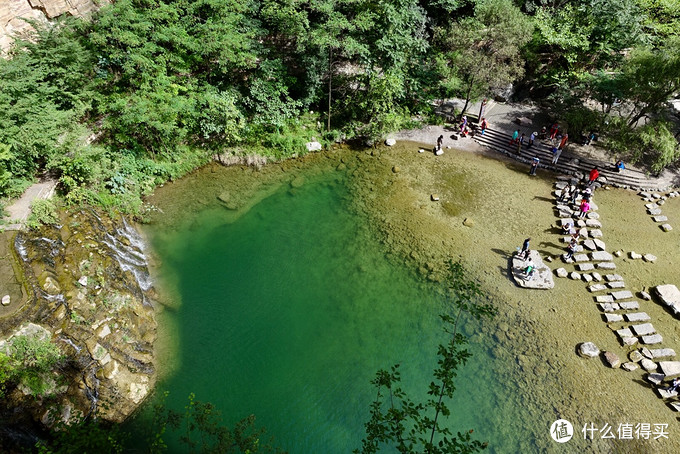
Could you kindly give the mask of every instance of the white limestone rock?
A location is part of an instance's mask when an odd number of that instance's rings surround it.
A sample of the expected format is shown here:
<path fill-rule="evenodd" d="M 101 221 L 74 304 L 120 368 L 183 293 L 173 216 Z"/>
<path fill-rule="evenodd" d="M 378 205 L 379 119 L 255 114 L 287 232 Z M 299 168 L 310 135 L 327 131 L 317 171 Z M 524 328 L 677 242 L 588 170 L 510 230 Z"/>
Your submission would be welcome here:
<path fill-rule="evenodd" d="M 391 138 L 389 138 L 385 140 L 385 145 L 388 146 L 394 146 L 396 144 L 396 140 Z"/>
<path fill-rule="evenodd" d="M 580 343 L 578 351 L 580 356 L 588 358 L 592 358 L 600 356 L 600 351 L 594 343 L 590 342 L 585 342 L 581 344 Z"/>
<path fill-rule="evenodd" d="M 313 142 L 306 142 L 305 146 L 309 152 L 319 151 L 322 150 L 322 144 L 316 141 L 311 141 Z"/>
<path fill-rule="evenodd" d="M 658 366 L 655 362 L 649 359 L 645 358 L 643 358 L 640 362 L 641 367 L 645 370 L 649 372 L 654 372 L 657 370 Z"/>
<path fill-rule="evenodd" d="M 633 251 L 630 251 L 629 255 L 631 259 L 637 260 L 642 258 L 642 255 L 637 253 Z"/>
<path fill-rule="evenodd" d="M 669 232 L 669 231 L 673 230 L 673 229 L 671 225 L 666 223 L 661 225 L 661 229 L 665 232 Z"/>
<path fill-rule="evenodd" d="M 10 295 L 4 295 L 2 298 L 1 303 L 3 306 L 7 306 L 10 304 L 11 300 Z"/>
<path fill-rule="evenodd" d="M 643 257 L 644 261 L 649 262 L 653 262 L 657 260 L 657 257 L 651 254 L 645 254 Z"/>
<path fill-rule="evenodd" d="M 605 351 L 604 354 L 604 359 L 607 365 L 612 368 L 617 368 L 620 366 L 621 362 L 618 356 L 614 353 L 609 351 Z"/>
<path fill-rule="evenodd" d="M 677 316 L 680 312 L 680 291 L 675 285 L 671 284 L 663 284 L 665 285 L 660 285 L 654 288 L 654 291 L 664 305 L 666 306 Z"/>
<path fill-rule="evenodd" d="M 629 372 L 637 370 L 639 367 L 636 363 L 632 362 L 626 362 L 621 365 L 621 368 Z"/>
<path fill-rule="evenodd" d="M 566 278 L 568 275 L 568 273 L 566 269 L 564 268 L 559 268 L 555 270 L 556 275 L 561 278 Z"/>

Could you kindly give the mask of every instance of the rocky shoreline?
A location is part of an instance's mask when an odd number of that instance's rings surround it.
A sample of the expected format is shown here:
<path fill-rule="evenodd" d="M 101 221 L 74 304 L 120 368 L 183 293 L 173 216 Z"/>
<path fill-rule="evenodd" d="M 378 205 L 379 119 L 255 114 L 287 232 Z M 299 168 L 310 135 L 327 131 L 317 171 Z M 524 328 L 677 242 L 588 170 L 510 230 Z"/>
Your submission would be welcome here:
<path fill-rule="evenodd" d="M 136 409 L 153 388 L 156 380 L 156 368 L 153 354 L 157 328 L 152 301 L 155 295 L 149 278 L 143 243 L 134 228 L 123 218 L 111 219 L 88 208 L 62 215 L 61 226 L 46 226 L 37 231 L 23 231 L 18 233 L 14 241 L 22 273 L 21 280 L 27 291 L 27 299 L 11 302 L 12 313 L 0 319 L 0 349 L 8 353 L 8 344 L 17 335 L 28 335 L 51 339 L 65 359 L 43 379 L 50 385 L 39 396 L 21 383 L 7 390 L 2 411 L 2 419 L 11 426 L 50 427 L 60 420 L 66 424 L 74 418 L 94 416 L 112 422 L 122 422 Z"/>

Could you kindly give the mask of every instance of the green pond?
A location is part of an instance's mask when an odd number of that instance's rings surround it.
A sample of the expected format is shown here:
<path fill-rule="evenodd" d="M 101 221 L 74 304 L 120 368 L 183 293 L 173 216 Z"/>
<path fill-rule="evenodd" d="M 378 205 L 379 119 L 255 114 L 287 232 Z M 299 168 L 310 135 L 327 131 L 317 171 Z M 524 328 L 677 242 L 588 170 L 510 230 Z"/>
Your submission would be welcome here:
<path fill-rule="evenodd" d="M 400 362 L 404 388 L 414 399 L 423 399 L 436 363 L 436 346 L 447 341 L 439 315 L 449 309 L 436 285 L 416 278 L 407 268 L 387 259 L 384 247 L 373 238 L 363 219 L 351 209 L 350 189 L 342 171 L 306 177 L 304 186 L 294 189 L 285 183 L 238 216 L 223 207 L 187 212 L 182 221 L 170 227 L 152 226 L 146 229 L 160 263 L 158 274 L 174 289 L 181 304 L 160 317 L 173 346 L 161 367 L 167 370 L 157 388 L 170 393 L 166 401 L 171 408 L 182 409 L 190 392 L 200 401 L 210 401 L 220 410 L 229 425 L 253 413 L 277 445 L 291 453 L 347 453 L 360 446 L 375 390 L 370 383 L 377 370 Z M 514 390 L 495 379 L 499 370 L 509 367 L 489 353 L 493 340 L 476 335 L 470 347 L 475 356 L 459 375 L 449 423 L 455 431 L 474 428 L 477 439 L 490 442 L 489 452 L 536 451 L 535 433 L 548 430 L 529 418 L 522 406 L 502 404 Z M 478 331 L 477 322 L 467 322 L 463 329 L 470 335 Z M 170 452 L 182 452 L 182 448 L 170 439 Z"/>

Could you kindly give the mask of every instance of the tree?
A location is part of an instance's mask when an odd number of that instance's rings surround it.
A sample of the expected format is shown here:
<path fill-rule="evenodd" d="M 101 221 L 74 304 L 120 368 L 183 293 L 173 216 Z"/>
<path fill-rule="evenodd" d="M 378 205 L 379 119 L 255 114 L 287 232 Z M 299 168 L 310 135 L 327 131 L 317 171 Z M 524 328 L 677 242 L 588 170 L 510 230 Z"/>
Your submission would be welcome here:
<path fill-rule="evenodd" d="M 488 0 L 477 4 L 474 17 L 461 20 L 448 28 L 438 30 L 438 37 L 440 41 L 455 75 L 460 81 L 460 95 L 465 98 L 464 113 L 471 101 L 487 95 L 490 89 L 503 87 L 513 82 L 524 74 L 524 65 L 519 52 L 531 37 L 532 24 L 510 0 L 492 1 Z"/>
<path fill-rule="evenodd" d="M 448 342 L 438 347 L 438 365 L 433 374 L 434 379 L 429 386 L 427 400 L 422 403 L 414 403 L 400 386 L 399 366 L 395 365 L 389 371 L 380 369 L 372 383 L 377 388 L 377 396 L 370 409 L 370 420 L 365 424 L 367 437 L 362 440 L 362 448 L 354 452 L 364 454 L 375 453 L 383 447 L 391 447 L 401 453 L 472 453 L 485 449 L 486 444 L 472 439 L 472 430 L 454 435 L 440 422 L 440 416 L 448 416 L 451 412 L 446 403 L 446 399 L 451 399 L 455 391 L 455 379 L 458 369 L 466 364 L 471 355 L 465 347 L 468 339 L 457 330 L 462 317 L 465 313 L 478 320 L 494 315 L 495 309 L 490 305 L 481 303 L 482 293 L 478 284 L 467 278 L 461 264 L 452 262 L 450 266 L 450 273 L 448 293 L 453 313 L 440 316 L 445 324 L 445 331 L 449 336 Z"/>

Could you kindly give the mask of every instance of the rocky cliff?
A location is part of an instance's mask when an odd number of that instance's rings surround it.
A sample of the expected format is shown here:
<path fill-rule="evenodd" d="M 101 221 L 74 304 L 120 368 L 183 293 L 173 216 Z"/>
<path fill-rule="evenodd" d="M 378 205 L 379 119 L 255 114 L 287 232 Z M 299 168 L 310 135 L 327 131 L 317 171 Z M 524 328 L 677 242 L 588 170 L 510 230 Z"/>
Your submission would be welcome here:
<path fill-rule="evenodd" d="M 65 14 L 86 17 L 99 8 L 111 2 L 111 0 L 0 0 L 0 49 L 5 52 L 12 44 L 12 36 L 29 30 L 31 25 L 23 19 L 43 21 L 48 21 Z"/>
<path fill-rule="evenodd" d="M 0 318 L 0 345 L 18 335 L 29 333 L 51 339 L 59 348 L 66 359 L 46 379 L 54 384 L 44 395 L 34 395 L 20 384 L 8 392 L 3 402 L 1 419 L 17 421 L 17 414 L 25 419 L 22 424 L 34 423 L 51 426 L 57 418 L 68 422 L 73 416 L 97 414 L 102 419 L 119 422 L 124 420 L 142 401 L 154 386 L 156 378 L 152 347 L 156 337 L 156 324 L 151 300 L 153 293 L 144 256 L 144 245 L 134 228 L 123 219 L 108 219 L 91 210 L 81 210 L 63 218 L 60 227 L 43 227 L 40 231 L 21 232 L 16 236 L 15 244 L 28 296 L 23 306 L 11 315 Z"/>

